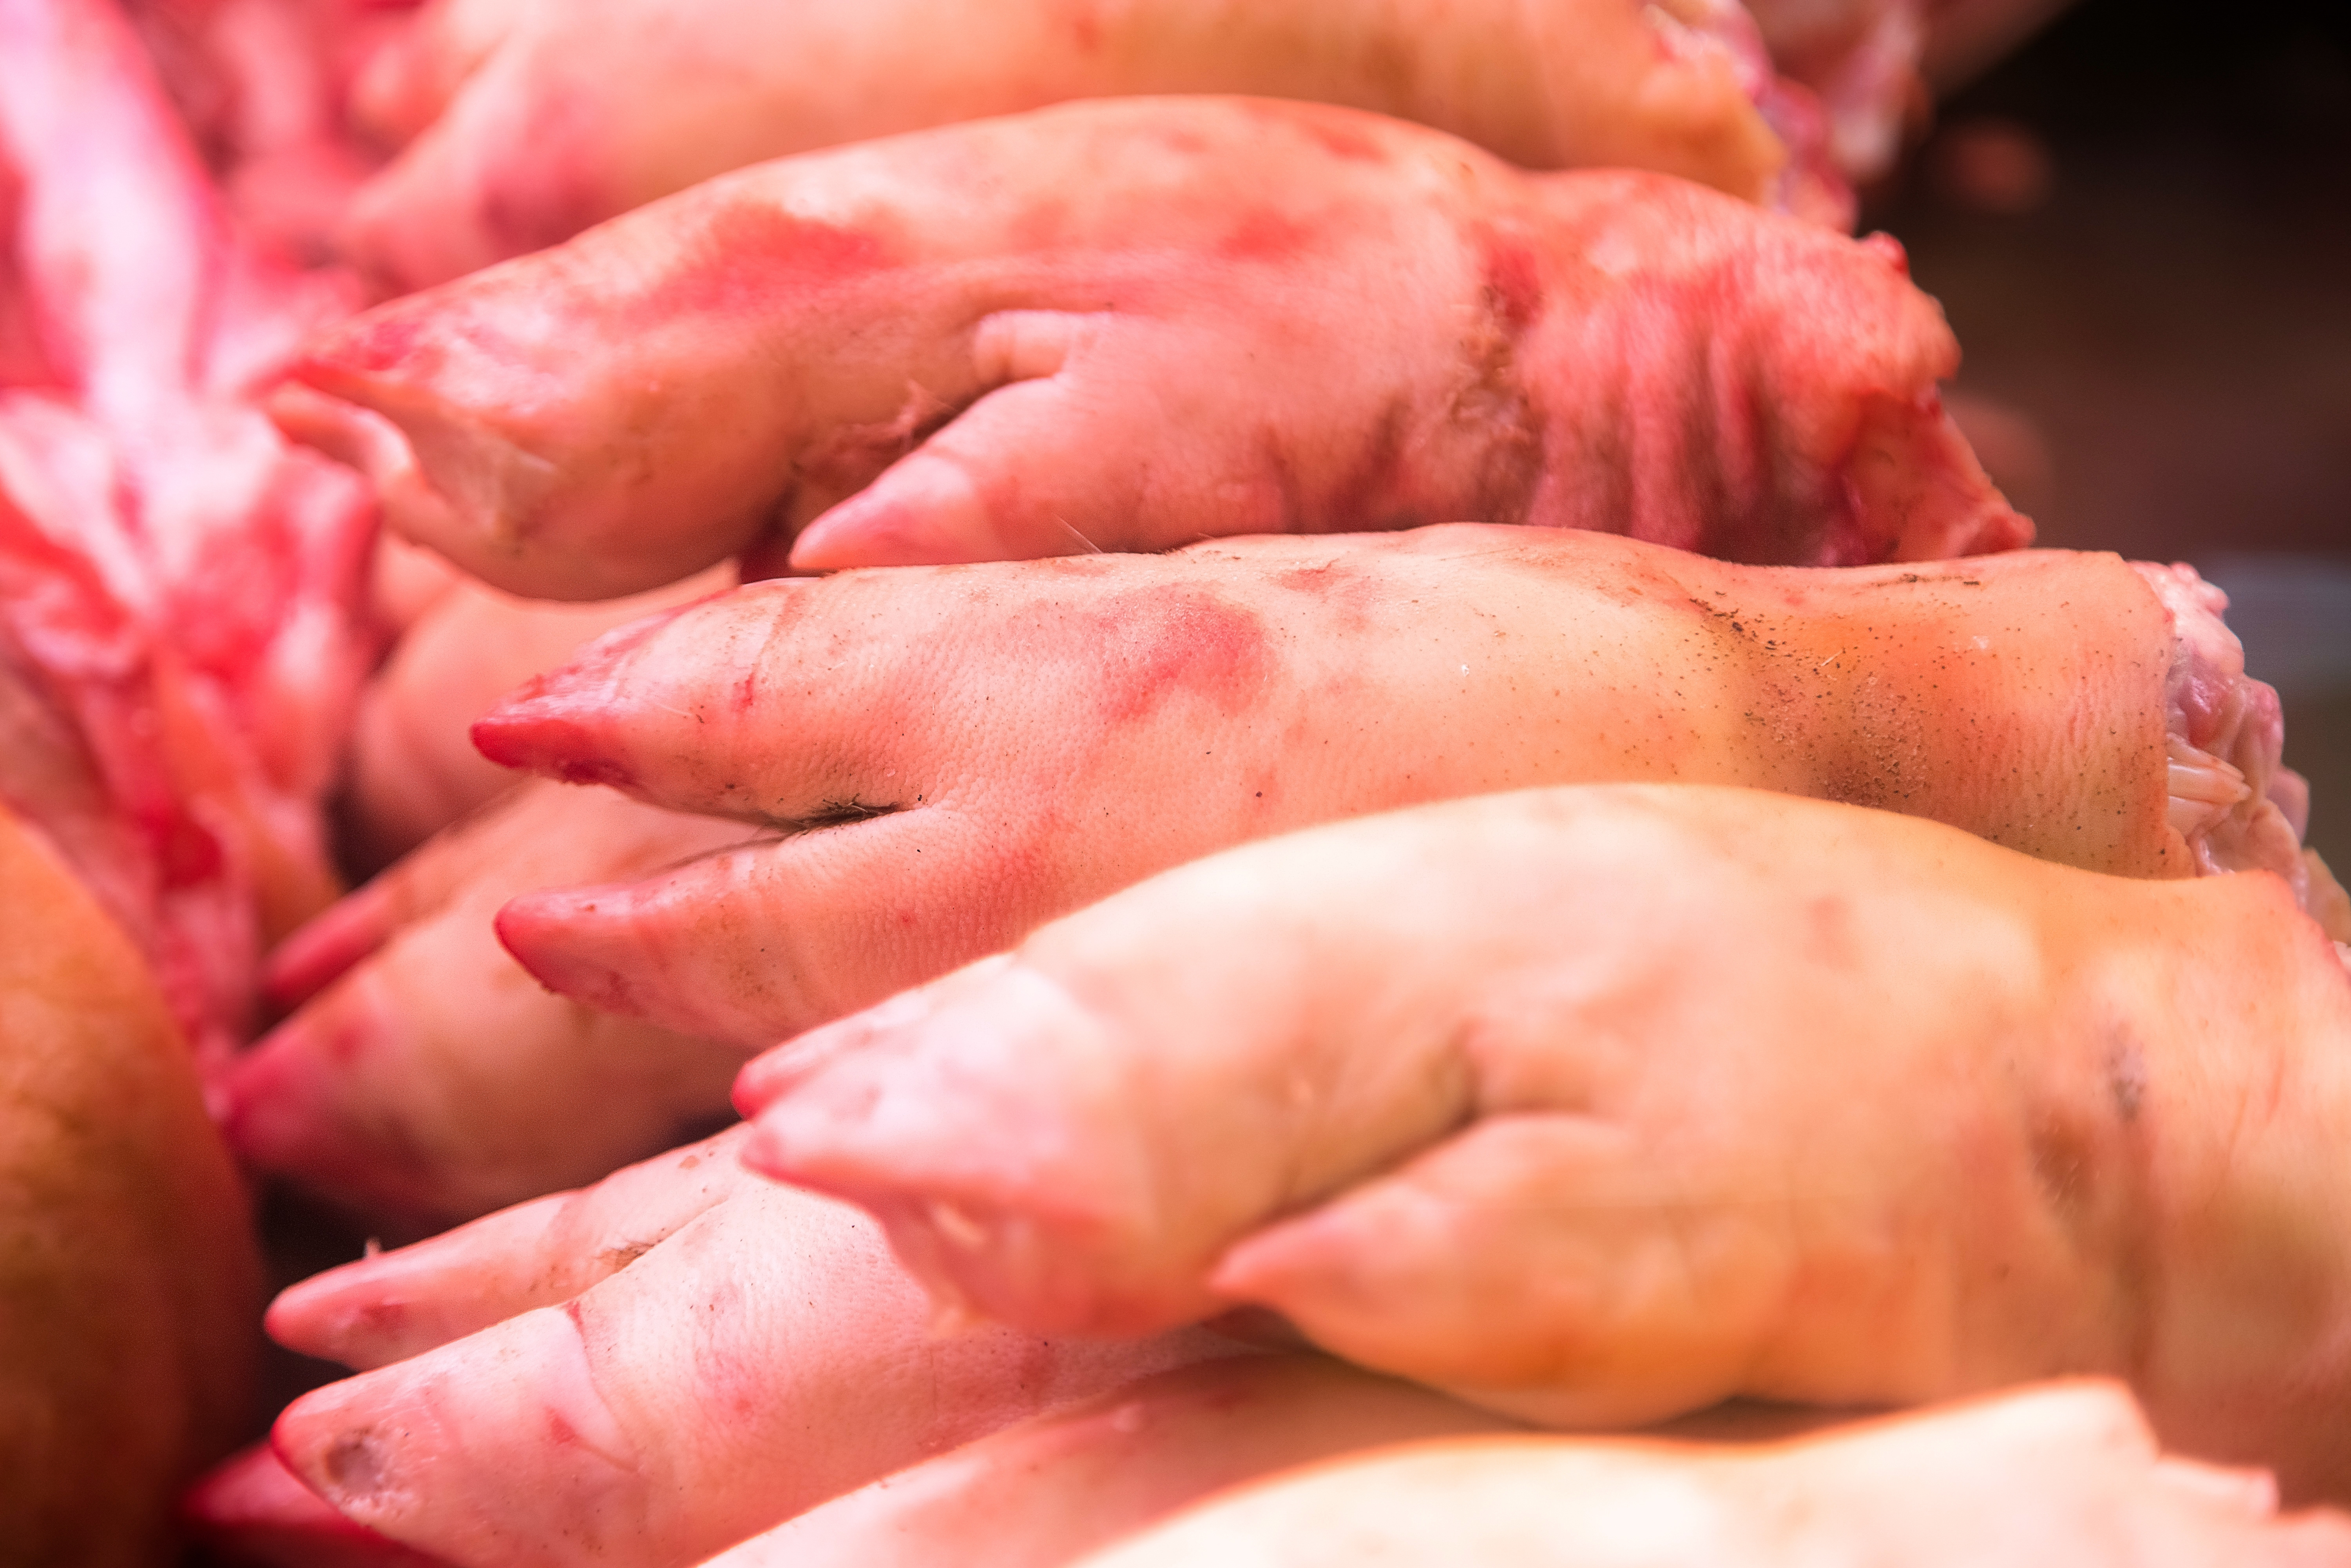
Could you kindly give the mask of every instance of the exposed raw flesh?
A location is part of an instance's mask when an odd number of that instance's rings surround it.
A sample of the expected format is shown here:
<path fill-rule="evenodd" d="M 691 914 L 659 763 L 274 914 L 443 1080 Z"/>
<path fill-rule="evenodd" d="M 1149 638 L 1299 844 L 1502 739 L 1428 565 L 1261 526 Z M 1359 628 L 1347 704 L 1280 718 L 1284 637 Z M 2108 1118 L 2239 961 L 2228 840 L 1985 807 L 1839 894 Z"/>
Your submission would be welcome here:
<path fill-rule="evenodd" d="M 1532 784 L 1632 779 L 1742 784 L 1892 808 L 1952 823 L 2032 854 L 2132 876 L 2191 875 L 2198 852 L 2173 821 L 2166 692 L 2180 631 L 2142 576 L 2114 557 L 2038 552 L 1917 567 L 1823 572 L 1739 567 L 1596 534 L 1468 526 L 1336 540 L 1250 539 L 1200 546 L 1175 555 L 912 570 L 760 583 L 615 633 L 476 726 L 476 739 L 499 760 L 790 833 L 634 885 L 536 894 L 507 906 L 500 935 L 534 974 L 568 995 L 689 1033 L 757 1047 L 965 962 L 1117 887 L 1226 845 L 1349 814 Z M 2261 779 L 2230 810 L 2248 817 L 2276 810 Z"/>
<path fill-rule="evenodd" d="M 378 308 L 324 339 L 277 406 L 283 423 L 371 470 L 394 528 L 515 592 L 594 599 L 646 589 L 748 550 L 753 576 L 790 562 L 809 570 L 1166 548 L 1220 535 L 1396 528 L 1462 518 L 1604 529 L 1740 559 L 1821 564 L 1938 558 L 2022 544 L 2031 529 L 1994 492 L 1936 397 L 1959 352 L 1935 303 L 1911 285 L 1893 241 L 1856 242 L 1663 176 L 1614 172 L 1529 176 L 1440 133 L 1341 109 L 1255 99 L 1143 99 L 1074 105 L 781 161 L 716 180 L 548 251 Z"/>
<path fill-rule="evenodd" d="M 1180 0 L 1071 6 L 1053 0 L 1000 0 L 982 13 L 948 0 L 811 0 L 787 5 L 739 0 L 444 0 L 378 61 L 363 85 L 359 107 L 390 141 L 415 140 L 359 203 L 349 236 L 356 256 L 398 287 L 416 287 L 562 240 L 591 224 L 728 170 L 783 154 L 1081 99 L 1160 93 L 1249 93 L 1341 103 L 1432 124 L 1529 167 L 1621 166 L 1663 170 L 1757 201 L 1774 201 L 1849 223 L 1850 197 L 1821 157 L 1818 115 L 1805 93 L 1776 79 L 1750 20 L 1732 0 L 1556 0 L 1535 7 L 1500 0 L 1301 0 L 1279 6 Z"/>
<path fill-rule="evenodd" d="M 737 1084 L 756 1168 L 865 1204 L 947 1307 L 1050 1333 L 1149 1333 L 1246 1304 L 1272 1309 L 1328 1350 L 1518 1416 L 1583 1430 L 1630 1427 L 1737 1396 L 1834 1406 L 1912 1404 L 2069 1372 L 2128 1377 L 2168 1444 L 2197 1456 L 2274 1468 L 2292 1496 L 2351 1497 L 2351 1452 L 2339 1415 L 2351 1378 L 2351 1253 L 2338 1219 L 2351 1193 L 2351 973 L 2276 877 L 2125 880 L 2051 865 L 1922 820 L 1750 791 L 1624 786 L 1491 797 L 1325 828 L 1186 866 L 1033 935 L 1022 946 L 764 1056 Z"/>
<path fill-rule="evenodd" d="M 2300 776 L 2280 766 L 2284 727 L 2275 690 L 2245 678 L 2242 646 L 2221 620 L 2227 596 L 2184 564 L 2166 568 L 2139 562 L 2136 567 L 2173 616 L 2176 643 L 2165 689 L 2172 822 L 2193 848 L 2200 873 L 2265 869 L 2287 876 L 2300 903 L 2324 921 L 2334 915 L 2337 938 L 2351 940 L 2335 911 L 2342 897 L 2314 853 L 2298 849 L 2308 818 L 2308 791 Z"/>
<path fill-rule="evenodd" d="M 42 839 L 3 807 L 0 810 L 0 1557 L 12 1563 L 151 1568 L 169 1551 L 172 1494 L 193 1469 L 219 1455 L 247 1419 L 254 1360 L 251 1324 L 261 1286 L 244 1193 L 204 1111 L 190 1056 L 138 954 Z"/>
<path fill-rule="evenodd" d="M 1012 1422 L 1176 1365 L 1245 1352 L 1225 1338 L 1194 1330 L 1137 1344 L 1045 1342 L 993 1330 L 935 1339 L 924 1294 L 890 1257 L 876 1228 L 854 1209 L 765 1183 L 738 1164 L 740 1130 L 611 1176 L 592 1189 L 510 1209 L 426 1243 L 340 1269 L 287 1292 L 270 1312 L 272 1333 L 292 1347 L 376 1370 L 305 1396 L 281 1416 L 272 1440 L 292 1471 L 350 1520 L 462 1568 L 692 1563 L 832 1496 Z"/>
<path fill-rule="evenodd" d="M 23 322 L 26 336 L 0 385 L 0 668 L 12 723 L 41 731 L 39 750 L 0 755 L 0 795 L 48 831 L 147 955 L 205 1061 L 217 1064 L 243 1030 L 257 949 L 324 904 L 333 892 L 318 810 L 359 677 L 372 653 L 355 614 L 373 514 L 364 486 L 314 455 L 289 448 L 247 398 L 309 329 L 349 306 L 350 288 L 324 276 L 287 274 L 256 259 L 231 234 L 127 24 L 102 0 L 24 0 L 0 8 L 0 157 L 10 251 L 0 258 L 0 318 Z M 88 786 L 68 800 L 58 787 L 78 772 Z"/>
<path fill-rule="evenodd" d="M 1234 1358 L 1161 1375 L 993 1434 L 815 1509 L 711 1561 L 712 1568 L 1060 1568 L 1217 1490 L 1332 1456 L 1420 1439 L 1505 1430 L 1511 1425 L 1424 1389 L 1369 1375 L 1317 1356 L 1280 1355 Z"/>
<path fill-rule="evenodd" d="M 2279 1518 L 2267 1478 L 2161 1458 L 2140 1416 L 2116 1389 L 2067 1385 L 1750 1450 L 1552 1438 L 1475 1438 L 1419 1445 L 1280 1478 L 1207 1505 L 1165 1529 L 1084 1561 L 1086 1568 L 1349 1568 L 1366 1563 L 1475 1564 L 1481 1568 L 2335 1568 L 2351 1559 L 2351 1524 L 2332 1511 Z"/>
<path fill-rule="evenodd" d="M 174 106 L 219 183 L 241 233 L 287 259 L 315 264 L 326 260 L 352 194 L 382 161 L 381 153 L 351 130 L 346 116 L 354 80 L 385 38 L 408 30 L 414 0 L 131 0 L 128 8 Z"/>

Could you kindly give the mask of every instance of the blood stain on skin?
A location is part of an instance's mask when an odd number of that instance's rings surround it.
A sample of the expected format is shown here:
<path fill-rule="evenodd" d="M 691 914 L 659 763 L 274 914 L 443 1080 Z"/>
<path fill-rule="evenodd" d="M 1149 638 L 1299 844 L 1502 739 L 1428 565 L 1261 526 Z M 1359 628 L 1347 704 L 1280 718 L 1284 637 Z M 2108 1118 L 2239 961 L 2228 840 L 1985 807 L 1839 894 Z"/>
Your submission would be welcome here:
<path fill-rule="evenodd" d="M 1520 240 L 1489 231 L 1483 237 L 1482 283 L 1489 301 L 1499 321 L 1514 335 L 1529 329 L 1541 314 L 1544 302 L 1539 265 L 1531 249 Z"/>
<path fill-rule="evenodd" d="M 1113 650 L 1102 664 L 1102 704 L 1106 718 L 1127 721 L 1149 713 L 1176 692 L 1203 695 L 1228 715 L 1243 710 L 1262 690 L 1271 663 L 1264 624 L 1256 613 L 1196 592 L 1170 593 L 1146 591 L 1118 595 L 1084 620 L 1091 624 L 1083 633 Z"/>
<path fill-rule="evenodd" d="M 620 759 L 593 755 L 594 740 L 580 725 L 556 719 L 494 725 L 487 721 L 477 721 L 471 733 L 475 746 L 486 758 L 504 767 L 536 769 L 572 784 L 604 785 L 625 792 L 635 789 L 639 781 L 632 768 Z"/>
<path fill-rule="evenodd" d="M 1300 114 L 1291 121 L 1333 157 L 1352 162 L 1384 163 L 1388 161 L 1387 151 L 1377 139 L 1349 124 L 1334 114 L 1328 116 Z"/>
<path fill-rule="evenodd" d="M 1226 233 L 1217 248 L 1217 255 L 1238 260 L 1290 261 L 1311 246 L 1316 232 L 1315 228 L 1267 207 L 1248 211 Z"/>
<path fill-rule="evenodd" d="M 1856 243 L 1860 248 L 1876 256 L 1888 266 L 1897 279 L 1907 280 L 1911 276 L 1907 250 L 1900 241 L 1891 235 L 1881 231 L 1865 236 Z"/>
<path fill-rule="evenodd" d="M 876 236 L 796 216 L 771 207 L 737 203 L 716 208 L 707 216 L 687 256 L 629 301 L 624 316 L 611 323 L 615 331 L 664 324 L 693 315 L 729 318 L 771 310 L 811 294 L 881 270 L 891 263 L 886 249 Z"/>
<path fill-rule="evenodd" d="M 559 1413 L 550 1410 L 544 1412 L 546 1430 L 550 1446 L 559 1449 L 582 1446 L 577 1429 Z"/>
<path fill-rule="evenodd" d="M 294 376 L 306 383 L 331 386 L 343 377 L 395 370 L 423 375 L 433 368 L 428 350 L 441 328 L 434 327 L 450 301 L 438 290 L 406 309 L 396 307 L 373 312 L 329 339 L 319 351 L 296 363 Z"/>

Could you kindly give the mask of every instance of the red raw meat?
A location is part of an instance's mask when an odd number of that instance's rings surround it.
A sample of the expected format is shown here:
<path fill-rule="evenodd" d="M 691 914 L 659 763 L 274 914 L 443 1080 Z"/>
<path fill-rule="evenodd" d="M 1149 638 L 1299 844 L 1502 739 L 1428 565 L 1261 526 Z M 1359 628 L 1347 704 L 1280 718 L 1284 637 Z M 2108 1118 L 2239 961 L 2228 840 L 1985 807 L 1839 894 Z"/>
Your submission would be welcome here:
<path fill-rule="evenodd" d="M 213 1063 L 243 1034 L 259 947 L 313 911 L 334 892 L 319 808 L 372 641 L 356 612 L 374 519 L 370 497 L 345 472 L 286 444 L 250 400 L 307 334 L 352 306 L 352 285 L 333 274 L 293 272 L 263 259 L 235 233 L 127 20 L 104 0 L 25 0 L 0 9 L 0 713 L 40 743 L 0 755 L 0 794 L 55 841 L 155 964 L 175 1012 Z"/>
<path fill-rule="evenodd" d="M 350 197 L 383 161 L 378 147 L 350 129 L 345 111 L 354 83 L 383 42 L 404 28 L 417 0 L 129 0 L 128 12 L 156 65 L 158 76 L 248 237 L 289 258 L 311 262 L 325 260 Z"/>

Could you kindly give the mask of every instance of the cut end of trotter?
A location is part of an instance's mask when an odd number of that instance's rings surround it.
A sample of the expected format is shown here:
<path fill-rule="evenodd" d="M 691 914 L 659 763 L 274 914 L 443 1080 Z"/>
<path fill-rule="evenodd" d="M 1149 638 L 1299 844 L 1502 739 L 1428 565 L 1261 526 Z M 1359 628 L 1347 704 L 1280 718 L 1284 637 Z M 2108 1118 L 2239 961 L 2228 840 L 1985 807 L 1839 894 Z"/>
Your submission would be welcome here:
<path fill-rule="evenodd" d="M 2301 776 L 2282 766 L 2285 718 L 2275 689 L 2247 673 L 2241 642 L 2224 622 L 2227 596 L 2186 564 L 2132 563 L 2172 617 L 2174 646 L 2166 683 L 2169 821 L 2185 841 L 2199 874 L 2260 870 L 2280 874 L 2294 890 L 2298 903 L 2338 941 L 2351 941 L 2351 907 L 2324 863 L 2300 842 L 2308 821 L 2308 787 Z"/>

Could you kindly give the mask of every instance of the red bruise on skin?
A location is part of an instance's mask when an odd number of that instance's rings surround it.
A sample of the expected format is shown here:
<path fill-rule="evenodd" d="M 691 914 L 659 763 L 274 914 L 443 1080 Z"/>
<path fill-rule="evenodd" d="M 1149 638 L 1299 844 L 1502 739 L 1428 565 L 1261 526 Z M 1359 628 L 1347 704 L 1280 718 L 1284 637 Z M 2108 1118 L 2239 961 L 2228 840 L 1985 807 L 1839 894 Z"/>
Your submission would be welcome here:
<path fill-rule="evenodd" d="M 178 888 L 207 883 L 221 874 L 225 862 L 225 852 L 218 838 L 200 824 L 183 818 L 172 821 L 158 837 L 158 859 L 164 887 Z"/>
<path fill-rule="evenodd" d="M 1389 162 L 1387 151 L 1378 141 L 1351 127 L 1332 120 L 1312 121 L 1310 132 L 1315 141 L 1332 156 L 1348 161 L 1380 164 Z"/>
<path fill-rule="evenodd" d="M 614 323 L 625 331 L 631 323 L 666 327 L 684 315 L 768 316 L 792 308 L 796 298 L 885 270 L 894 259 L 875 235 L 809 220 L 761 204 L 733 204 L 709 208 L 693 244 L 660 273 L 658 284 L 619 302 Z"/>
<path fill-rule="evenodd" d="M 373 1046 L 377 1031 L 371 1020 L 345 1016 L 327 1038 L 321 1055 L 328 1061 L 340 1064 L 346 1064 L 367 1054 Z"/>
<path fill-rule="evenodd" d="M 399 370 L 418 375 L 430 374 L 440 362 L 433 349 L 449 329 L 441 316 L 428 307 L 415 306 L 404 310 L 396 305 L 373 311 L 337 334 L 330 355 L 305 357 L 291 369 L 296 380 L 326 390 L 349 385 L 368 373 Z"/>
<path fill-rule="evenodd" d="M 1482 273 L 1484 285 L 1498 319 L 1514 333 L 1522 332 L 1535 321 L 1541 312 L 1543 302 L 1540 264 L 1529 246 L 1521 240 L 1488 232 L 1482 237 L 1484 253 Z"/>
<path fill-rule="evenodd" d="M 1266 629 L 1258 614 L 1195 592 L 1128 592 L 1107 599 L 1101 608 L 1071 620 L 1089 648 L 1106 643 L 1134 650 L 1123 660 L 1105 667 L 1101 702 L 1105 717 L 1115 723 L 1149 714 L 1179 693 L 1204 696 L 1224 714 L 1238 714 L 1264 691 L 1272 664 Z"/>
<path fill-rule="evenodd" d="M 1295 220 L 1270 208 L 1255 208 L 1245 214 L 1225 235 L 1215 249 L 1217 255 L 1230 258 L 1290 262 L 1314 248 L 1318 233 L 1314 225 Z"/>

